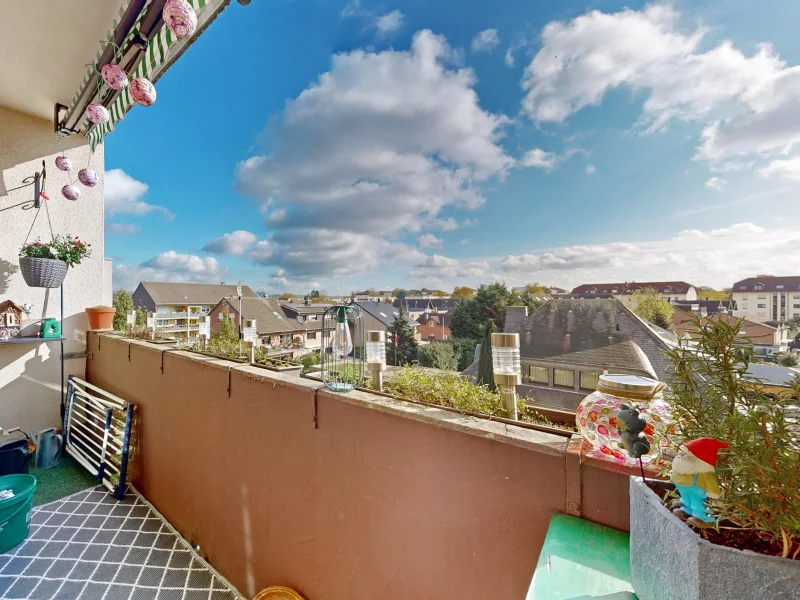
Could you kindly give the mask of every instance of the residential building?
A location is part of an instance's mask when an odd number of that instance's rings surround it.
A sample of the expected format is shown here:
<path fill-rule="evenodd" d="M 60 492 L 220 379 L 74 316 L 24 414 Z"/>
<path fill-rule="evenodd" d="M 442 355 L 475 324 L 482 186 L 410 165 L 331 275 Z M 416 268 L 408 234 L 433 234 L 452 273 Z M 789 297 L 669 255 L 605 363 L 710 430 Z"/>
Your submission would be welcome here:
<path fill-rule="evenodd" d="M 767 355 L 788 350 L 790 341 L 787 327 L 782 325 L 775 327 L 744 319 L 739 334 L 743 342 L 751 342 L 755 355 Z M 692 340 L 697 336 L 697 332 L 692 315 L 685 311 L 677 309 L 673 312 L 674 333 L 682 340 Z M 721 321 L 731 324 L 737 322 L 740 318 L 724 313 L 715 313 L 702 318 Z"/>
<path fill-rule="evenodd" d="M 737 305 L 734 315 L 757 322 L 783 322 L 800 315 L 800 276 L 777 277 L 773 276 L 757 276 L 738 281 L 732 287 L 732 298 Z"/>
<path fill-rule="evenodd" d="M 734 315 L 737 309 L 737 304 L 735 300 L 695 300 L 693 301 L 681 301 L 673 302 L 673 306 L 678 309 L 688 312 L 693 312 L 705 315 L 709 315 L 722 313 Z"/>
<path fill-rule="evenodd" d="M 622 302 L 630 308 L 635 308 L 639 298 L 634 293 L 647 289 L 655 290 L 659 296 L 671 302 L 694 301 L 698 299 L 697 289 L 692 285 L 683 281 L 670 281 L 666 282 L 633 282 L 588 284 L 580 285 L 572 290 L 572 295 L 582 298 L 601 297 L 612 297 Z"/>
<path fill-rule="evenodd" d="M 596 388 L 598 377 L 604 372 L 633 374 L 661 380 L 668 380 L 669 373 L 664 351 L 671 345 L 622 303 L 613 299 L 552 299 L 528 316 L 527 307 L 509 307 L 506 312 L 505 332 L 519 333 L 523 382 L 518 388 L 519 395 L 530 398 L 534 405 L 574 412 L 582 399 Z M 477 374 L 477 359 L 464 373 L 473 376 Z"/>
<path fill-rule="evenodd" d="M 436 297 L 430 298 L 408 297 L 402 300 L 398 299 L 394 300 L 393 305 L 395 309 L 399 309 L 402 305 L 410 318 L 417 320 L 423 313 L 432 312 L 438 312 L 440 313 L 452 311 L 462 300 L 458 298 L 448 298 Z"/>
<path fill-rule="evenodd" d="M 376 330 L 386 330 L 400 313 L 399 309 L 390 304 L 382 302 L 362 301 L 357 301 L 353 303 L 362 310 L 365 331 Z M 421 338 L 418 328 L 418 322 L 408 314 L 405 316 L 407 323 L 414 328 L 415 334 L 415 338 L 419 341 Z"/>
<path fill-rule="evenodd" d="M 290 304 L 273 299 L 257 297 L 243 297 L 241 308 L 242 319 L 255 319 L 260 346 L 266 351 L 290 351 L 294 354 L 301 355 L 311 350 L 320 349 L 321 342 L 322 315 L 327 305 L 318 305 Z M 238 329 L 239 315 L 239 304 L 238 297 L 225 297 L 210 310 L 212 334 L 218 332 L 225 313 L 229 314 Z"/>
<path fill-rule="evenodd" d="M 446 312 L 426 312 L 416 319 L 418 326 L 417 330 L 422 341 L 447 341 L 452 338 L 450 328 L 450 313 Z"/>
<path fill-rule="evenodd" d="M 163 282 L 141 282 L 132 295 L 134 306 L 155 313 L 157 331 L 167 334 L 180 340 L 193 341 L 198 339 L 199 331 L 199 317 L 207 315 L 225 296 L 235 296 L 237 292 L 237 285 Z M 259 297 L 248 286 L 242 286 L 243 297 Z"/>

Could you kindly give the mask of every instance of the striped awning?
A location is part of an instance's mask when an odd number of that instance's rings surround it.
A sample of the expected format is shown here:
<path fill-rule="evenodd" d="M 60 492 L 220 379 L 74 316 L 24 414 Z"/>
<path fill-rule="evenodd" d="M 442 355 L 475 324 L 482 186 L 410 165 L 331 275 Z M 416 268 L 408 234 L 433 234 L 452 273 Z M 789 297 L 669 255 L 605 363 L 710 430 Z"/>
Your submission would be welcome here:
<path fill-rule="evenodd" d="M 187 0 L 197 13 L 198 23 L 195 33 L 189 38 L 178 38 L 167 26 L 162 26 L 156 35 L 147 42 L 147 48 L 141 61 L 133 73 L 129 73 L 129 78 L 144 77 L 153 82 L 163 75 L 184 49 L 202 34 L 208 24 L 228 5 L 230 0 Z M 82 129 L 87 132 L 92 151 L 103 142 L 104 136 L 113 131 L 117 123 L 122 120 L 135 103 L 131 95 L 128 86 L 119 93 L 108 107 L 110 118 L 109 122 L 101 125 L 94 125 L 87 118 L 83 123 Z M 81 96 L 94 70 L 89 69 L 80 90 L 73 99 L 70 111 Z M 138 32 L 138 20 L 125 42 Z"/>

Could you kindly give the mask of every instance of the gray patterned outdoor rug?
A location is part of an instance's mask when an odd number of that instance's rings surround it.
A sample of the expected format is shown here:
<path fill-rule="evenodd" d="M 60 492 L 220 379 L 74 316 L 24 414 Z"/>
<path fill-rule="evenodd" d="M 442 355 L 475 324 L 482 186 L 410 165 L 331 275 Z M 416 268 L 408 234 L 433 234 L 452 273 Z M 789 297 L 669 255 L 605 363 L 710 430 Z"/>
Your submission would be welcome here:
<path fill-rule="evenodd" d="M 104 487 L 97 487 L 33 509 L 30 534 L 23 544 L 0 556 L 0 599 L 81 600 L 245 600 L 240 594 L 188 545 L 159 514 L 132 487 L 123 501 L 117 501 Z"/>

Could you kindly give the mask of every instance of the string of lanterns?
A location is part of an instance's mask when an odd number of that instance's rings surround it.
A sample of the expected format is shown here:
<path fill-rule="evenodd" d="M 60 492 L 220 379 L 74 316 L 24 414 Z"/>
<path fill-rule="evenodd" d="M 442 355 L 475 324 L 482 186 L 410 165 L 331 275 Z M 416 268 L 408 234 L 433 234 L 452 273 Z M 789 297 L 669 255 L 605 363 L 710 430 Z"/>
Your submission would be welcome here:
<path fill-rule="evenodd" d="M 156 102 L 157 96 L 155 85 L 145 77 L 136 77 L 129 81 L 127 73 L 116 64 L 107 64 L 102 67 L 100 74 L 102 80 L 113 90 L 120 91 L 127 87 L 134 101 L 140 105 L 146 107 L 151 106 Z M 196 13 L 187 0 L 167 0 L 163 8 L 162 17 L 167 27 L 179 38 L 191 36 L 197 28 L 197 17 Z M 90 103 L 86 110 L 86 116 L 93 124 L 100 125 L 108 123 L 111 117 L 107 108 L 101 104 Z M 100 84 L 98 79 L 98 89 Z"/>

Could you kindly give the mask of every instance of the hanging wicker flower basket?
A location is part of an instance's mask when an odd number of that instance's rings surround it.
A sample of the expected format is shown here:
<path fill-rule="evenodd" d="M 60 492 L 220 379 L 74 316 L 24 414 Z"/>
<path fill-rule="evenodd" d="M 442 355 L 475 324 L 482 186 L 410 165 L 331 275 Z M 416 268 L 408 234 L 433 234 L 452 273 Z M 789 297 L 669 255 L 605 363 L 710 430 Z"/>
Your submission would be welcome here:
<path fill-rule="evenodd" d="M 68 264 L 62 260 L 21 256 L 19 260 L 21 272 L 26 283 L 30 287 L 53 288 L 57 288 L 62 285 L 68 271 Z"/>

